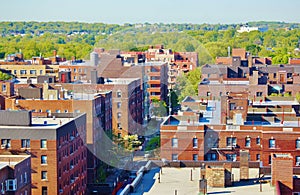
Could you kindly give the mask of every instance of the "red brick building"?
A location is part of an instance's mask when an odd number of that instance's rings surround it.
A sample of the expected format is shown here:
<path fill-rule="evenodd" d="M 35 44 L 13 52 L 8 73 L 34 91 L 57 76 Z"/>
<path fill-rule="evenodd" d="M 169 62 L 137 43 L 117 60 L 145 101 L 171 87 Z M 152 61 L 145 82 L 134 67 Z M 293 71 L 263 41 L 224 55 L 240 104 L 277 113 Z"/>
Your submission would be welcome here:
<path fill-rule="evenodd" d="M 25 111 L 12 112 L 10 111 L 1 111 L 1 118 L 0 134 L 1 140 L 1 151 L 16 151 L 25 152 L 31 155 L 31 162 L 32 194 L 85 194 L 87 185 L 87 148 L 84 144 L 86 128 L 86 114 L 53 114 L 51 118 L 40 117 L 36 118 L 31 116 L 31 112 Z"/>
<path fill-rule="evenodd" d="M 204 124 L 195 117 L 183 116 L 169 116 L 161 126 L 161 158 L 164 158 L 168 160 L 190 160 L 199 161 L 203 160 L 208 161 L 240 161 L 240 150 L 249 150 L 250 161 L 262 161 L 263 166 L 270 166 L 271 162 L 271 154 L 276 153 L 289 152 L 294 158 L 293 163 L 294 167 L 300 165 L 300 152 L 298 151 L 300 143 L 299 135 L 300 131 L 300 127 L 296 125 L 292 127 L 273 126 L 251 125 L 232 125 Z"/>
<path fill-rule="evenodd" d="M 8 154 L 0 154 L 0 190 L 1 194 L 14 194 L 18 195 L 21 194 L 25 194 L 30 195 L 31 193 L 31 159 L 30 155 L 28 155 L 24 153 L 25 154 L 14 154 L 16 155 Z M 4 153 L 8 153 L 10 152 L 6 152 Z"/>

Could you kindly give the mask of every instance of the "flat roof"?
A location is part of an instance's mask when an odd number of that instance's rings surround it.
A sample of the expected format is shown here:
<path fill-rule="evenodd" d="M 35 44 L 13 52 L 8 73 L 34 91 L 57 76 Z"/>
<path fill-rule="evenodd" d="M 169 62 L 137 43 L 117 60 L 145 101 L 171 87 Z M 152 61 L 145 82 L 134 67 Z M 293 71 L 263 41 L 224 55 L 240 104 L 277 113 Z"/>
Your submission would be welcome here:
<path fill-rule="evenodd" d="M 285 105 L 299 105 L 299 103 L 296 99 L 292 101 L 283 101 L 285 100 L 281 101 L 261 101 L 263 102 L 258 101 L 254 101 L 252 105 L 258 106 L 262 105 L 260 106 L 275 106 L 280 105 L 278 106 Z"/>
<path fill-rule="evenodd" d="M 136 65 L 140 66 L 160 66 L 165 64 L 168 62 L 157 61 L 153 61 L 155 62 L 151 62 L 139 63 Z"/>
<path fill-rule="evenodd" d="M 0 125 L 0 129 L 26 129 L 26 130 L 30 129 L 35 130 L 35 129 L 39 130 L 44 129 L 56 129 L 74 120 L 74 118 L 54 118 L 36 117 L 32 117 L 32 125 L 30 126 L 12 126 Z"/>
<path fill-rule="evenodd" d="M 95 95 L 96 96 L 100 93 L 88 93 L 85 92 L 81 93 L 73 93 L 72 95 L 74 100 L 91 100 L 95 99 Z M 71 99 L 70 97 L 71 95 L 68 97 L 65 98 Z"/>
<path fill-rule="evenodd" d="M 128 84 L 132 82 L 141 79 L 139 78 L 108 78 L 106 79 L 105 78 L 105 83 L 103 84 Z M 107 80 L 108 79 L 108 83 Z"/>

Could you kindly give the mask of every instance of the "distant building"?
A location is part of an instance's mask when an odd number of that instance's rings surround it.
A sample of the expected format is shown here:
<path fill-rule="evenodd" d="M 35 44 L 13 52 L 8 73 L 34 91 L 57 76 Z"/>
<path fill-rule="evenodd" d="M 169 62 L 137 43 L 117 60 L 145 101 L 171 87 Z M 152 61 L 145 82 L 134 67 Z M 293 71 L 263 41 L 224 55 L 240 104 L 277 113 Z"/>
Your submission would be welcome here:
<path fill-rule="evenodd" d="M 256 31 L 265 32 L 268 30 L 268 27 L 251 27 L 247 25 L 242 25 L 239 30 L 236 31 L 240 33 L 247 32 L 248 32 L 248 33 L 252 31 Z"/>
<path fill-rule="evenodd" d="M 31 159 L 30 155 L 25 154 L 10 154 L 9 152 L 5 152 L 1 154 L 0 155 L 0 193 L 3 194 L 10 194 L 15 195 L 24 194 L 31 195 L 31 187 L 32 183 L 31 176 Z"/>

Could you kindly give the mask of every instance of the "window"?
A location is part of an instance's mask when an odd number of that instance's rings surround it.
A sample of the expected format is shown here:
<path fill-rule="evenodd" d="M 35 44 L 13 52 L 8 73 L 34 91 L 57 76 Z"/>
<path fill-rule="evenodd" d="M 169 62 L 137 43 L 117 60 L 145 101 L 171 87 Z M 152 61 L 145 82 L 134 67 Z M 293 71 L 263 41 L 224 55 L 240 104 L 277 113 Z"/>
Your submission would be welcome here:
<path fill-rule="evenodd" d="M 118 91 L 117 94 L 117 98 L 121 98 L 122 96 L 122 95 L 121 91 Z"/>
<path fill-rule="evenodd" d="M 17 185 L 16 180 L 17 179 L 9 179 L 5 181 L 6 183 L 6 191 L 16 191 L 17 186 L 15 185 Z"/>
<path fill-rule="evenodd" d="M 0 193 L 3 194 L 5 194 L 5 190 L 4 183 L 1 183 L 1 189 Z"/>
<path fill-rule="evenodd" d="M 275 148 L 275 139 L 270 139 L 269 142 L 269 148 Z"/>
<path fill-rule="evenodd" d="M 20 74 L 22 75 L 26 75 L 27 73 L 27 71 L 25 70 L 20 70 Z"/>
<path fill-rule="evenodd" d="M 173 148 L 177 148 L 178 146 L 178 139 L 176 138 L 172 138 L 172 143 L 171 143 Z"/>
<path fill-rule="evenodd" d="M 234 103 L 230 103 L 229 106 L 230 111 L 231 110 L 235 110 L 236 108 L 236 104 Z"/>
<path fill-rule="evenodd" d="M 236 138 L 237 137 L 227 137 L 226 143 L 227 145 L 227 147 L 235 147 L 237 145 Z"/>
<path fill-rule="evenodd" d="M 287 73 L 287 78 L 292 78 L 292 73 Z"/>
<path fill-rule="evenodd" d="M 256 92 L 256 96 L 259 97 L 261 97 L 263 93 L 261 92 Z"/>
<path fill-rule="evenodd" d="M 198 154 L 193 154 L 193 161 L 198 161 Z"/>
<path fill-rule="evenodd" d="M 2 92 L 6 92 L 7 89 L 6 84 L 2 84 Z"/>
<path fill-rule="evenodd" d="M 198 139 L 197 138 L 193 138 L 193 148 L 197 148 L 198 146 Z"/>
<path fill-rule="evenodd" d="M 64 110 L 65 113 L 68 113 L 68 110 Z"/>
<path fill-rule="evenodd" d="M 160 77 L 158 76 L 152 76 L 151 75 L 150 80 L 160 80 Z"/>
<path fill-rule="evenodd" d="M 36 70 L 30 70 L 30 74 L 32 75 L 36 75 Z"/>
<path fill-rule="evenodd" d="M 117 123 L 117 128 L 121 130 L 122 128 L 122 127 L 121 123 Z"/>
<path fill-rule="evenodd" d="M 257 137 L 256 140 L 256 144 L 259 145 L 260 145 L 261 141 L 260 137 Z"/>
<path fill-rule="evenodd" d="M 14 75 L 18 74 L 17 73 L 17 70 L 14 70 Z"/>
<path fill-rule="evenodd" d="M 269 156 L 269 160 L 268 164 L 271 164 L 272 162 L 272 158 L 270 154 Z"/>
<path fill-rule="evenodd" d="M 295 158 L 296 164 L 296 166 L 300 166 L 300 156 L 296 156 Z"/>
<path fill-rule="evenodd" d="M 9 139 L 1 139 L 1 147 L 4 148 L 10 148 L 11 146 L 11 140 Z"/>
<path fill-rule="evenodd" d="M 41 158 L 41 164 L 47 164 L 47 156 L 46 155 L 42 155 Z"/>
<path fill-rule="evenodd" d="M 47 195 L 47 187 L 43 186 L 42 187 L 42 195 Z"/>
<path fill-rule="evenodd" d="M 215 153 L 207 153 L 206 156 L 206 160 L 209 161 L 216 161 L 217 159 L 217 154 Z"/>
<path fill-rule="evenodd" d="M 245 142 L 245 147 L 250 147 L 251 143 L 251 138 L 250 137 L 246 137 Z"/>
<path fill-rule="evenodd" d="M 121 107 L 121 102 L 117 102 L 117 108 L 120 109 Z"/>
<path fill-rule="evenodd" d="M 260 154 L 256 154 L 256 160 L 259 161 L 260 161 Z"/>
<path fill-rule="evenodd" d="M 73 72 L 76 73 L 76 68 L 75 69 L 74 67 Z"/>
<path fill-rule="evenodd" d="M 43 139 L 39 142 L 41 142 L 41 148 L 47 148 L 47 140 L 45 139 Z"/>
<path fill-rule="evenodd" d="M 277 73 L 273 73 L 273 78 L 276 78 L 277 75 L 275 74 Z"/>
<path fill-rule="evenodd" d="M 117 114 L 117 118 L 120 119 L 122 115 L 121 112 L 118 112 Z"/>
<path fill-rule="evenodd" d="M 56 110 L 56 113 L 60 113 L 60 110 Z"/>
<path fill-rule="evenodd" d="M 40 70 L 40 75 L 43 75 L 43 70 Z"/>
<path fill-rule="evenodd" d="M 172 161 L 178 161 L 178 154 L 172 154 Z"/>
<path fill-rule="evenodd" d="M 208 91 L 207 94 L 207 96 L 211 96 L 211 92 Z"/>
<path fill-rule="evenodd" d="M 299 137 L 296 141 L 296 149 L 300 149 L 300 140 Z"/>
<path fill-rule="evenodd" d="M 226 160 L 229 161 L 236 161 L 236 154 L 226 154 Z"/>
<path fill-rule="evenodd" d="M 42 171 L 41 174 L 41 179 L 43 180 L 47 180 L 47 171 Z"/>
<path fill-rule="evenodd" d="M 27 172 L 25 172 L 24 175 L 24 183 L 27 183 L 28 179 L 27 181 Z"/>
<path fill-rule="evenodd" d="M 21 139 L 21 148 L 30 148 L 30 139 Z"/>

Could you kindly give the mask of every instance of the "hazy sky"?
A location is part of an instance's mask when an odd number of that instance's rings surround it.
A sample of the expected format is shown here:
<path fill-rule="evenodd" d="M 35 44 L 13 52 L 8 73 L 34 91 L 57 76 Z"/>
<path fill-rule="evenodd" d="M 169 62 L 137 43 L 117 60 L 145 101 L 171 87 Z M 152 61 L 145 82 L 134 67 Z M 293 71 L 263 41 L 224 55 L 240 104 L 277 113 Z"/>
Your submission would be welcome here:
<path fill-rule="evenodd" d="M 251 21 L 273 21 L 296 22 L 300 22 L 300 11 L 299 13 L 300 4 L 300 0 L 207 0 L 117 0 L 26 0 L 1 0 L 0 21 L 69 21 L 92 22 L 115 23 L 121 24 L 126 23 L 146 23 L 144 22 L 154 23 L 243 23 Z"/>

